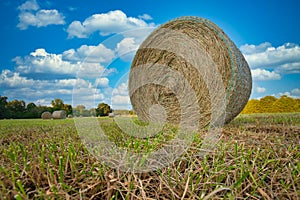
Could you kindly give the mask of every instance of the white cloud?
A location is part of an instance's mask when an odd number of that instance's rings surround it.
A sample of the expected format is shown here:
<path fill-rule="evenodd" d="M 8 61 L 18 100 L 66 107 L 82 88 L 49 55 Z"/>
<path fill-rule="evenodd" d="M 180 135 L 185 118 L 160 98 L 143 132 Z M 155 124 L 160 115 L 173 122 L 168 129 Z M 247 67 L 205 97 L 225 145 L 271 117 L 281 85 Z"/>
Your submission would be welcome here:
<path fill-rule="evenodd" d="M 66 103 L 71 104 L 73 96 L 74 103 L 83 104 L 90 108 L 94 106 L 96 102 L 102 102 L 105 97 L 101 90 L 95 88 L 91 82 L 86 80 L 80 79 L 40 80 L 30 79 L 26 77 L 21 76 L 19 73 L 8 70 L 3 70 L 0 76 L 0 87 L 4 89 L 2 94 L 11 98 L 21 98 L 27 102 L 38 101 L 37 103 L 43 105 L 48 105 L 51 99 L 58 98 L 62 98 Z M 100 81 L 103 85 L 108 84 L 108 78 L 103 77 Z"/>
<path fill-rule="evenodd" d="M 267 42 L 263 43 L 262 43 L 257 46 L 256 46 L 252 44 L 249 45 L 249 44 L 242 45 L 240 48 L 241 52 L 246 55 L 252 55 L 250 54 L 260 53 L 265 51 L 270 47 L 272 47 L 271 43 Z"/>
<path fill-rule="evenodd" d="M 67 30 L 69 39 L 75 37 L 82 38 L 86 38 L 90 35 L 95 32 L 99 32 L 102 36 L 108 35 L 114 33 L 118 33 L 129 30 L 133 29 L 150 27 L 154 27 L 154 23 L 147 23 L 142 19 L 132 17 L 128 17 L 125 13 L 120 10 L 114 10 L 116 11 L 111 11 L 107 13 L 95 14 L 89 17 L 82 22 L 78 21 L 73 21 L 69 26 Z"/>
<path fill-rule="evenodd" d="M 254 80 L 264 80 L 262 81 L 271 80 L 280 80 L 281 78 L 280 74 L 277 73 L 273 71 L 269 71 L 264 69 L 255 69 L 251 70 L 251 73 Z"/>
<path fill-rule="evenodd" d="M 113 51 L 108 49 L 105 51 L 102 47 L 98 49 L 99 46 L 93 47 L 86 46 L 87 51 L 81 51 L 82 47 L 77 50 L 70 50 L 66 51 L 62 54 L 55 54 L 49 53 L 44 49 L 36 49 L 35 51 L 24 57 L 17 57 L 13 59 L 17 64 L 16 68 L 17 72 L 24 74 L 43 73 L 47 73 L 65 75 L 71 75 L 76 76 L 77 74 L 79 78 L 90 77 L 106 76 L 117 70 L 113 69 L 107 69 L 99 63 L 96 62 L 101 61 L 107 61 L 111 60 L 113 55 Z M 88 51 L 92 52 L 88 56 L 85 62 L 76 62 L 81 56 L 83 60 L 84 52 L 86 54 Z M 68 60 L 64 60 L 63 57 L 68 58 Z M 100 55 L 102 51 L 103 55 Z M 96 55 L 99 55 L 98 59 Z M 93 60 L 96 63 L 92 63 Z M 107 56 L 105 59 L 105 54 Z M 90 50 L 94 49 L 95 51 Z"/>
<path fill-rule="evenodd" d="M 145 13 L 146 14 L 140 15 L 137 17 L 144 20 L 152 20 L 153 19 L 150 15 Z"/>
<path fill-rule="evenodd" d="M 102 44 L 97 45 L 99 46 L 93 46 L 83 45 L 77 49 L 76 50 L 72 49 L 66 50 L 68 51 L 63 52 L 63 59 L 71 61 L 81 61 L 91 63 L 106 63 L 110 62 L 115 58 L 115 54 L 113 50 L 107 48 Z"/>
<path fill-rule="evenodd" d="M 117 46 L 115 50 L 118 56 L 123 60 L 127 61 L 131 61 L 134 56 L 134 55 L 137 50 L 139 46 L 140 45 L 136 43 L 134 38 L 130 37 L 131 38 L 125 38 L 117 44 Z"/>
<path fill-rule="evenodd" d="M 44 27 L 50 25 L 58 25 L 65 24 L 64 18 L 65 18 L 57 9 L 47 10 L 43 9 L 39 10 L 39 6 L 35 0 L 29 0 L 17 8 L 20 10 L 19 16 L 19 22 L 17 26 L 19 29 L 24 30 L 28 28 L 30 26 L 40 27 Z"/>
<path fill-rule="evenodd" d="M 261 44 L 257 46 L 253 45 L 249 45 L 247 44 L 240 47 L 241 51 L 243 52 L 246 59 L 252 69 L 265 68 L 274 69 L 275 72 L 281 74 L 300 73 L 300 49 L 299 45 L 291 43 L 287 43 L 283 45 L 274 48 L 271 44 L 266 42 Z"/>
<path fill-rule="evenodd" d="M 292 63 L 288 63 L 280 65 L 275 69 L 278 73 L 279 72 L 287 74 L 291 74 L 300 73 L 300 62 L 296 62 Z"/>
<path fill-rule="evenodd" d="M 296 96 L 300 96 L 300 89 L 299 88 L 295 88 L 291 91 L 291 95 L 292 94 Z"/>
<path fill-rule="evenodd" d="M 4 88 L 5 87 L 13 88 L 22 87 L 29 87 L 33 86 L 35 82 L 31 79 L 27 79 L 26 77 L 21 77 L 19 73 L 10 71 L 11 70 L 2 70 L 2 72 L 0 75 L 0 86 Z"/>
<path fill-rule="evenodd" d="M 116 95 L 112 97 L 112 105 L 114 109 L 128 109 L 126 108 L 130 107 L 130 100 L 129 96 Z"/>
<path fill-rule="evenodd" d="M 121 84 L 117 86 L 117 87 L 113 89 L 112 94 L 112 105 L 113 109 L 131 109 L 131 104 L 128 92 L 128 83 L 121 83 Z"/>
<path fill-rule="evenodd" d="M 266 88 L 257 86 L 256 89 L 255 89 L 257 93 L 264 93 L 266 90 Z"/>
<path fill-rule="evenodd" d="M 36 0 L 29 0 L 27 1 L 18 7 L 19 10 L 24 11 L 34 10 L 34 11 L 39 9 L 39 5 L 37 4 Z"/>
<path fill-rule="evenodd" d="M 74 64 L 67 61 L 62 60 L 62 55 L 60 54 L 55 54 L 47 53 L 45 49 L 36 49 L 36 50 L 23 58 L 21 57 L 17 57 L 12 60 L 15 61 L 18 66 L 16 67 L 17 71 L 27 74 L 30 73 L 45 73 L 66 74 L 75 74 L 79 71 L 80 67 L 80 65 L 78 64 Z"/>
<path fill-rule="evenodd" d="M 121 83 L 120 85 L 113 89 L 113 90 L 112 94 L 115 95 L 126 95 L 130 94 L 128 92 L 128 84 L 126 83 Z"/>
<path fill-rule="evenodd" d="M 105 77 L 100 77 L 102 78 L 97 78 L 95 81 L 95 86 L 98 87 L 108 87 L 109 83 L 109 79 Z"/>
<path fill-rule="evenodd" d="M 284 95 L 294 98 L 300 98 L 300 88 L 295 88 L 289 91 L 281 92 L 280 92 L 276 95 L 278 98 L 283 95 Z"/>

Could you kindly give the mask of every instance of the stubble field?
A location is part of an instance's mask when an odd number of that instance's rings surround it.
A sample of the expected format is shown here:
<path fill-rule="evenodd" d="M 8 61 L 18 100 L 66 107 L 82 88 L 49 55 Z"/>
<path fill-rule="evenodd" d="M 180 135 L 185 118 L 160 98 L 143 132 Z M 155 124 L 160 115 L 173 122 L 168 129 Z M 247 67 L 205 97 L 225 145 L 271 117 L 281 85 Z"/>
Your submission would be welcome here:
<path fill-rule="evenodd" d="M 7 199 L 281 199 L 299 199 L 300 195 L 300 113 L 294 113 L 290 114 L 271 114 L 241 115 L 230 123 L 224 126 L 218 143 L 214 151 L 203 157 L 197 156 L 205 131 L 200 131 L 191 146 L 180 159 L 166 167 L 156 171 L 144 173 L 123 172 L 116 169 L 112 169 L 93 157 L 82 143 L 77 134 L 73 119 L 59 120 L 0 120 L 0 199 Z M 176 131 L 170 127 L 151 141 L 140 139 L 135 139 L 124 134 L 110 118 L 100 118 L 99 122 L 111 140 L 121 147 L 131 149 L 135 151 L 149 151 L 160 147 L 161 143 L 173 138 Z"/>

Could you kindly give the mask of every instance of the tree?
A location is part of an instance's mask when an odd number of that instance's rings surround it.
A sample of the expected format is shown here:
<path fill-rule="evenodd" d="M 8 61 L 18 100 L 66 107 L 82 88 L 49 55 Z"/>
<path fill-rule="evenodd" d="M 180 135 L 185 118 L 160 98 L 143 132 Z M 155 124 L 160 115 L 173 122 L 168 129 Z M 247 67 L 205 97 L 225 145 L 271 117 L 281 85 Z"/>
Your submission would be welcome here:
<path fill-rule="evenodd" d="M 85 106 L 83 105 L 77 105 L 73 110 L 73 115 L 76 116 L 83 116 L 84 110 L 85 110 Z"/>
<path fill-rule="evenodd" d="M 54 112 L 56 110 L 63 110 L 64 109 L 64 105 L 63 100 L 57 98 L 53 100 L 51 102 Z"/>
<path fill-rule="evenodd" d="M 99 116 L 108 116 L 111 111 L 112 111 L 109 105 L 104 103 L 100 103 L 96 109 L 96 115 Z"/>
<path fill-rule="evenodd" d="M 27 103 L 26 109 L 28 109 L 26 110 L 30 112 L 31 111 L 35 109 L 36 108 L 38 107 L 32 102 L 28 104 Z"/>
<path fill-rule="evenodd" d="M 66 115 L 72 114 L 72 106 L 68 104 L 64 104 L 64 106 L 63 110 L 65 110 L 66 111 Z"/>
<path fill-rule="evenodd" d="M 7 97 L 3 96 L 0 96 L 0 119 L 3 119 L 7 117 L 6 115 L 7 105 Z"/>
<path fill-rule="evenodd" d="M 27 104 L 26 109 L 26 111 L 22 118 L 36 118 L 40 117 L 39 109 L 38 108 L 35 104 L 31 102 L 32 103 Z"/>
<path fill-rule="evenodd" d="M 25 101 L 21 100 L 20 101 L 18 100 L 14 100 L 12 101 L 7 103 L 8 113 L 7 113 L 10 118 L 23 118 L 24 112 L 25 114 L 26 108 Z"/>
<path fill-rule="evenodd" d="M 92 108 L 89 110 L 90 116 L 96 116 L 96 109 L 95 108 Z"/>

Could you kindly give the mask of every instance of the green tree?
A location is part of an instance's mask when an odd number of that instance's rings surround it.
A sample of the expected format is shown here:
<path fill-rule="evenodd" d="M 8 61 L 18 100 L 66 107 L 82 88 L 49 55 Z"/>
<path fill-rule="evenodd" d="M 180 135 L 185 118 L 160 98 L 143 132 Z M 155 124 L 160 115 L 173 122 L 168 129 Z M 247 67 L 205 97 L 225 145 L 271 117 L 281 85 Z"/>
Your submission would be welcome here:
<path fill-rule="evenodd" d="M 66 115 L 72 114 L 72 106 L 68 104 L 64 104 L 64 106 L 63 110 L 65 110 L 66 111 Z"/>
<path fill-rule="evenodd" d="M 0 119 L 2 119 L 7 118 L 6 114 L 7 108 L 7 97 L 3 96 L 0 96 Z"/>
<path fill-rule="evenodd" d="M 24 114 L 22 118 L 39 118 L 40 116 L 39 110 L 37 106 L 33 103 L 32 102 L 28 104 L 27 104 L 26 108 L 26 112 Z"/>
<path fill-rule="evenodd" d="M 53 100 L 51 102 L 54 112 L 56 110 L 63 110 L 64 108 L 64 104 L 63 100 L 57 98 Z"/>
<path fill-rule="evenodd" d="M 96 109 L 94 108 L 92 108 L 89 110 L 90 116 L 96 116 L 97 112 L 96 114 Z"/>
<path fill-rule="evenodd" d="M 25 101 L 21 100 L 14 100 L 12 101 L 7 103 L 8 112 L 8 116 L 11 118 L 23 118 L 23 116 L 26 110 L 26 106 Z"/>
<path fill-rule="evenodd" d="M 96 115 L 99 116 L 108 116 L 111 111 L 112 111 L 109 105 L 104 103 L 100 103 L 96 109 Z"/>
<path fill-rule="evenodd" d="M 73 115 L 76 116 L 83 116 L 84 110 L 85 110 L 85 106 L 83 105 L 78 105 L 74 108 L 73 109 Z"/>
<path fill-rule="evenodd" d="M 30 112 L 31 111 L 35 109 L 36 108 L 38 107 L 32 102 L 28 104 L 27 103 L 26 110 Z"/>

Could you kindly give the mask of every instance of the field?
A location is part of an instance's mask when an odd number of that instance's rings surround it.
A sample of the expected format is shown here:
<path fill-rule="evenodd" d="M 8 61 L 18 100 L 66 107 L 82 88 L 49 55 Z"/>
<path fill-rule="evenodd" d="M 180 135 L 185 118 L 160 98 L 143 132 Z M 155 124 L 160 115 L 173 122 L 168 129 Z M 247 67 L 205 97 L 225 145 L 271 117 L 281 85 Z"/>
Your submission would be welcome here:
<path fill-rule="evenodd" d="M 300 114 L 295 112 L 290 114 L 272 114 L 241 115 L 223 128 L 219 141 L 214 151 L 203 157 L 197 156 L 201 142 L 206 131 L 199 132 L 192 145 L 181 158 L 169 166 L 153 172 L 141 173 L 123 172 L 104 165 L 90 154 L 79 138 L 77 134 L 73 119 L 59 120 L 0 120 L 0 198 L 5 199 L 268 199 L 299 199 L 300 195 Z M 150 143 L 146 143 L 141 139 L 135 141 L 123 134 L 113 121 L 113 119 L 101 118 L 100 123 L 111 139 L 118 145 L 138 151 L 144 149 L 158 148 L 165 136 L 161 135 Z M 169 128 L 166 137 L 172 138 L 173 129 Z"/>

